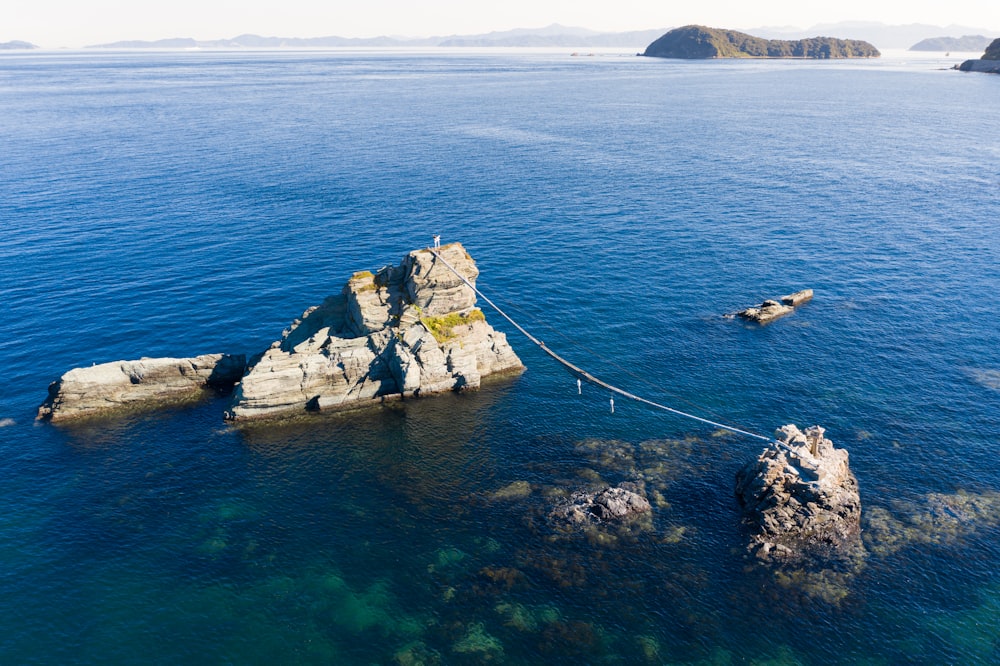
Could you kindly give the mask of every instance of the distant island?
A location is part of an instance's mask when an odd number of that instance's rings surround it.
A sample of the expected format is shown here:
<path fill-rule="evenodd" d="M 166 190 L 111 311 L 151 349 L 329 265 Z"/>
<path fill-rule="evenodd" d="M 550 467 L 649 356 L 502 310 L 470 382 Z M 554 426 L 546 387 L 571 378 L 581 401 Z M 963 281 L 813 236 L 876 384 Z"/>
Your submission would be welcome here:
<path fill-rule="evenodd" d="M 37 49 L 37 46 L 28 42 L 15 40 L 2 43 L 0 43 L 0 50 L 22 50 Z"/>
<path fill-rule="evenodd" d="M 958 38 L 950 37 L 935 37 L 925 39 L 915 44 L 908 49 L 911 51 L 979 51 L 985 49 L 991 42 L 991 38 L 981 35 L 966 35 Z"/>
<path fill-rule="evenodd" d="M 952 24 L 945 26 L 915 23 L 902 25 L 891 25 L 879 22 L 865 21 L 842 21 L 842 22 L 816 24 L 804 29 L 799 28 L 766 26 L 748 27 L 745 32 L 768 39 L 803 39 L 818 35 L 849 35 L 853 38 L 863 40 L 875 45 L 881 50 L 894 49 L 906 49 L 924 39 L 952 35 L 967 35 L 990 34 L 994 32 L 993 28 Z M 977 51 L 980 47 L 972 50 Z"/>
<path fill-rule="evenodd" d="M 993 73 L 1000 74 L 1000 38 L 996 38 L 992 43 L 988 45 L 983 55 L 980 59 L 975 59 L 967 60 L 957 67 L 960 71 L 969 71 L 985 73 Z"/>
<path fill-rule="evenodd" d="M 713 28 L 696 25 L 689 25 L 669 31 L 650 44 L 642 55 L 652 57 L 686 59 L 735 58 L 804 58 L 819 59 L 880 57 L 880 52 L 872 44 L 859 40 L 849 40 L 825 37 L 795 40 L 770 40 L 731 30 Z"/>

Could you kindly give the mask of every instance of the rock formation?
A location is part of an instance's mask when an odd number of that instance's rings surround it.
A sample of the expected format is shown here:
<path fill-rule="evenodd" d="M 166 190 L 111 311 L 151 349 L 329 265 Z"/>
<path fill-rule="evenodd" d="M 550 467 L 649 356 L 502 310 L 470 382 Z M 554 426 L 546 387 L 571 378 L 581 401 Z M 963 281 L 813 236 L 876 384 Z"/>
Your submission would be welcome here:
<path fill-rule="evenodd" d="M 736 494 L 743 508 L 743 523 L 749 535 L 748 550 L 762 562 L 800 562 L 813 559 L 850 558 L 863 549 L 860 539 L 861 507 L 857 481 L 849 467 L 847 450 L 835 448 L 832 442 L 824 437 L 824 429 L 815 425 L 803 432 L 791 424 L 779 429 L 776 442 L 737 473 Z"/>
<path fill-rule="evenodd" d="M 617 486 L 607 487 L 597 492 L 578 491 L 572 494 L 567 501 L 561 503 L 552 510 L 549 517 L 555 523 L 569 526 L 590 524 L 595 521 L 611 521 L 624 519 L 650 512 L 651 506 L 639 484 L 628 482 L 623 482 Z"/>
<path fill-rule="evenodd" d="M 688 59 L 731 58 L 811 58 L 816 59 L 839 58 L 861 58 L 880 57 L 880 53 L 872 44 L 859 40 L 848 40 L 825 37 L 797 40 L 771 40 L 755 37 L 741 32 L 695 25 L 689 25 L 669 31 L 649 45 L 642 55 L 652 57 Z"/>
<path fill-rule="evenodd" d="M 374 274 L 366 271 L 353 274 L 341 292 L 305 312 L 271 347 L 255 358 L 235 391 L 227 418 L 238 421 L 315 410 L 335 410 L 361 406 L 393 398 L 417 396 L 446 391 L 479 388 L 482 376 L 524 369 L 502 333 L 495 331 L 476 307 L 476 293 L 428 249 L 410 252 L 398 266 L 387 266 Z M 441 256 L 473 285 L 478 274 L 474 261 L 459 243 L 441 247 Z"/>
<path fill-rule="evenodd" d="M 210 354 L 191 358 L 145 358 L 135 361 L 118 361 L 70 370 L 49 386 L 49 395 L 38 411 L 38 419 L 62 421 L 83 417 L 98 416 L 126 408 L 154 406 L 166 402 L 175 402 L 200 397 L 206 388 L 227 388 L 238 382 L 243 373 L 246 361 L 243 355 Z"/>
<path fill-rule="evenodd" d="M 790 313 L 797 307 L 813 299 L 813 289 L 806 289 L 781 297 L 780 301 L 771 299 L 765 300 L 758 306 L 747 308 L 735 314 L 747 320 L 763 324 Z"/>
<path fill-rule="evenodd" d="M 981 59 L 975 59 L 967 60 L 957 67 L 960 71 L 969 71 L 987 73 L 1000 73 L 1000 37 L 990 43 L 987 47 Z"/>

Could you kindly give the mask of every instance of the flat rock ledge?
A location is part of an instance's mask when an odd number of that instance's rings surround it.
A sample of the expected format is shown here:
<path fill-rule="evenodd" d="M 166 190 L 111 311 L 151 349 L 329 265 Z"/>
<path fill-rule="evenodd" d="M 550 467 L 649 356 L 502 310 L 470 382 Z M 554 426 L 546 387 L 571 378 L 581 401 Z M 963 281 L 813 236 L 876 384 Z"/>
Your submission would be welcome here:
<path fill-rule="evenodd" d="M 776 432 L 777 441 L 737 473 L 736 494 L 743 510 L 743 523 L 749 538 L 747 550 L 761 562 L 806 563 L 817 560 L 851 559 L 863 551 L 860 538 L 861 505 L 857 481 L 850 469 L 848 451 L 835 448 L 822 427 L 814 426 L 803 432 L 794 425 L 785 425 Z"/>
<path fill-rule="evenodd" d="M 227 420 L 246 421 L 288 416 L 309 411 L 334 411 L 356 408 L 394 399 L 479 388 L 482 378 L 497 373 L 520 372 L 524 368 L 503 334 L 493 329 L 476 306 L 476 292 L 426 248 L 408 253 L 398 266 L 387 266 L 374 273 L 365 270 L 354 274 L 339 294 L 327 298 L 322 304 L 308 309 L 267 350 L 255 357 L 234 392 Z M 462 245 L 454 242 L 439 249 L 441 257 L 474 286 L 479 270 Z"/>
<path fill-rule="evenodd" d="M 620 521 L 651 512 L 651 506 L 640 485 L 632 482 L 624 482 L 616 486 L 608 487 L 596 492 L 580 491 L 575 492 L 565 501 L 553 508 L 549 515 L 550 521 L 562 526 L 583 526 L 599 522 Z"/>
<path fill-rule="evenodd" d="M 799 306 L 813 299 L 813 289 L 806 289 L 782 297 L 778 300 L 770 299 L 764 301 L 758 306 L 751 307 L 738 311 L 735 315 L 747 320 L 762 324 L 768 323 L 795 310 Z"/>
<path fill-rule="evenodd" d="M 112 362 L 70 370 L 49 386 L 49 396 L 39 408 L 36 418 L 55 422 L 106 415 L 125 409 L 154 407 L 162 404 L 195 399 L 202 396 L 207 388 L 224 389 L 231 388 L 242 376 L 246 363 L 243 355 L 208 354 L 190 358 L 143 358 L 139 360 Z"/>

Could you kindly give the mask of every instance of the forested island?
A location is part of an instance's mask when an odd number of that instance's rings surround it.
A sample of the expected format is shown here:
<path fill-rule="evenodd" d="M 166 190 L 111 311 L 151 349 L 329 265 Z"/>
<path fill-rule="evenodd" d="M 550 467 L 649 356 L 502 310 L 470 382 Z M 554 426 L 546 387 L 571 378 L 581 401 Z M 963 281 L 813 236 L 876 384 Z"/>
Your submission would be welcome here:
<path fill-rule="evenodd" d="M 668 32 L 650 44 L 642 55 L 650 57 L 689 59 L 734 58 L 810 58 L 815 59 L 880 57 L 881 53 L 870 42 L 824 37 L 795 40 L 770 40 L 735 31 L 695 25 L 688 25 Z"/>

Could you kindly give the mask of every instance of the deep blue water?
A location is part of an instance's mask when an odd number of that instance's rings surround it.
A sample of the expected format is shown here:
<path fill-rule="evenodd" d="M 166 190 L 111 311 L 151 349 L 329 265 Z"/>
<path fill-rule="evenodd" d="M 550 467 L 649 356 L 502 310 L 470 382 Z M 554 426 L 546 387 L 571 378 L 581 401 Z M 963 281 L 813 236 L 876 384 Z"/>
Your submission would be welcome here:
<path fill-rule="evenodd" d="M 3 663 L 360 663 L 624 663 L 1000 663 L 1000 503 L 955 529 L 922 527 L 891 549 L 870 541 L 867 564 L 840 583 L 836 601 L 749 565 L 742 556 L 733 474 L 761 448 L 755 439 L 717 436 L 707 427 L 619 400 L 614 415 L 595 388 L 578 398 L 574 381 L 494 314 L 529 370 L 474 393 L 416 401 L 381 410 L 240 432 L 220 420 L 225 400 L 75 427 L 32 423 L 49 382 L 74 366 L 134 357 L 260 351 L 306 308 L 337 292 L 353 271 L 393 263 L 437 234 L 463 243 L 481 267 L 480 287 L 559 352 L 600 377 L 656 400 L 764 434 L 785 423 L 820 424 L 849 452 L 865 506 L 905 517 L 935 493 L 996 497 L 1000 475 L 1000 77 L 943 71 L 932 59 L 843 62 L 674 62 L 621 56 L 571 57 L 563 53 L 563 52 L 49 53 L 0 56 L 0 367 L 5 368 L 0 400 L 0 658 Z M 633 452 L 638 469 L 655 467 L 663 496 L 650 530 L 607 544 L 578 536 L 553 540 L 541 517 L 555 492 L 578 487 L 596 471 L 610 482 L 628 478 L 628 468 L 591 459 L 593 445 Z M 805 287 L 816 290 L 815 301 L 763 329 L 722 318 L 726 312 Z M 491 494 L 517 480 L 534 484 L 529 498 L 497 500 Z"/>

